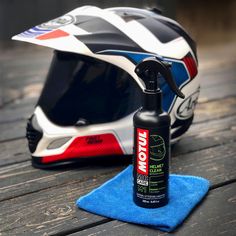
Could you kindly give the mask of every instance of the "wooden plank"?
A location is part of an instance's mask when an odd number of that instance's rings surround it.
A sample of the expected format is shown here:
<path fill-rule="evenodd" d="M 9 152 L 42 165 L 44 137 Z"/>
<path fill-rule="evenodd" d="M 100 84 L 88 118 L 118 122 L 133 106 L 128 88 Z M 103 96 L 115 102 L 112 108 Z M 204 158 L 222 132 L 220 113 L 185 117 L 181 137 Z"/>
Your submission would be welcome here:
<path fill-rule="evenodd" d="M 6 201 L 0 203 L 0 229 L 1 235 L 25 235 L 25 233 L 28 235 L 34 234 L 35 235 L 51 235 L 65 230 L 66 229 L 81 228 L 94 222 L 99 222 L 105 219 L 104 218 L 81 211 L 76 212 L 75 203 L 76 198 L 99 185 L 107 179 L 107 176 L 101 174 L 94 176 L 90 175 L 90 179 L 86 181 L 70 181 L 70 183 L 62 184 L 58 187 L 44 190 Z M 76 216 L 77 213 L 78 219 Z"/>
<path fill-rule="evenodd" d="M 213 235 L 221 235 L 234 236 L 236 231 L 236 225 L 235 221 L 236 217 L 235 204 L 236 186 L 236 182 L 228 185 L 212 190 L 204 200 L 192 213 L 186 220 L 174 233 L 174 235 L 186 236 Z M 152 229 L 148 227 L 125 223 L 120 221 L 111 221 L 111 222 L 104 224 L 91 228 L 72 234 L 70 234 L 74 236 L 93 235 L 93 236 L 100 235 L 106 236 L 107 235 L 112 235 L 121 236 L 125 235 L 130 236 L 141 236 L 146 235 L 150 236 L 163 235 L 173 235 L 171 234 L 165 233 L 158 230 Z"/>
<path fill-rule="evenodd" d="M 207 69 L 201 68 L 200 67 L 198 76 L 200 77 L 201 87 L 201 88 L 205 89 L 206 88 L 219 87 L 219 88 L 225 84 L 231 86 L 229 85 L 234 84 L 236 83 L 235 78 L 236 74 L 236 70 L 235 65 L 236 61 L 232 61 L 234 62 L 223 64 L 225 65 L 218 65 L 216 64 L 212 67 Z"/>
<path fill-rule="evenodd" d="M 216 100 L 209 102 L 205 103 L 201 103 L 197 104 L 194 120 L 194 123 L 205 122 L 209 120 L 217 119 L 230 116 L 236 114 L 236 97 L 231 97 L 220 100 Z"/>
<path fill-rule="evenodd" d="M 103 175 L 108 173 L 110 174 L 108 177 L 119 172 L 124 168 L 124 164 L 125 160 L 119 163 L 113 159 L 113 166 L 111 160 L 107 160 L 105 165 L 105 160 L 100 160 L 100 164 L 95 165 L 96 161 L 93 166 L 90 161 L 84 162 L 79 165 L 78 163 L 70 166 L 65 166 L 61 168 L 56 168 L 48 170 L 42 170 L 36 169 L 32 167 L 30 162 L 26 162 L 8 166 L 6 167 L 0 168 L 0 201 L 1 201 L 17 197 L 18 196 L 35 192 L 52 187 L 61 185 L 75 181 L 85 181 L 96 176 Z M 110 162 L 110 166 L 105 166 L 109 164 Z"/>
<path fill-rule="evenodd" d="M 74 207 L 65 217 L 60 217 L 55 213 L 52 220 L 47 220 L 46 209 L 55 208 L 55 212 L 60 212 L 59 207 L 66 208 L 65 204 L 72 204 L 76 198 L 90 191 L 94 188 L 112 177 L 124 167 L 119 166 L 115 168 L 111 165 L 103 166 L 99 168 L 96 164 L 83 169 L 75 169 L 62 173 L 62 170 L 46 171 L 34 170 L 30 167 L 18 167 L 19 170 L 14 171 L 14 169 L 3 173 L 0 183 L 2 187 L 0 191 L 4 190 L 4 194 L 9 200 L 2 200 L 0 203 L 1 213 L 2 211 L 0 226 L 5 231 L 12 234 L 17 234 L 30 230 L 30 232 L 37 232 L 41 235 L 46 232 L 49 233 L 53 230 L 53 234 L 62 230 L 71 230 L 74 226 L 78 230 L 86 226 L 83 220 L 84 217 L 80 211 L 76 216 Z M 235 161 L 236 156 L 235 143 L 230 143 L 225 145 L 211 148 L 179 156 L 172 159 L 172 172 L 183 174 L 189 174 L 202 176 L 209 179 L 212 185 L 217 185 L 236 178 Z M 96 221 L 90 221 L 91 224 L 97 224 L 102 218 L 96 218 Z M 90 215 L 85 216 L 90 220 Z M 48 223 L 42 224 L 42 221 Z"/>
<path fill-rule="evenodd" d="M 235 96 L 236 94 L 235 87 L 236 89 L 236 72 L 235 61 L 232 61 L 234 62 L 224 64 L 224 65 L 219 64 L 219 65 L 216 64 L 211 68 L 207 70 L 202 70 L 200 67 L 199 74 L 200 82 L 201 86 L 200 101 L 204 101 L 217 100 L 231 96 Z"/>
<path fill-rule="evenodd" d="M 214 132 L 227 130 L 228 129 L 234 129 L 236 120 L 236 115 L 231 115 L 233 116 L 218 118 L 220 119 L 214 119 L 203 122 L 197 123 L 193 123 L 190 127 L 189 129 L 184 136 L 185 137 L 189 136 L 198 135 L 201 133 L 214 131 Z"/>
<path fill-rule="evenodd" d="M 30 154 L 28 150 L 26 139 L 22 138 L 24 139 L 14 140 L 15 141 L 4 142 L 0 143 L 0 167 L 12 164 L 14 164 L 29 160 L 31 159 Z"/>
<path fill-rule="evenodd" d="M 235 203 L 236 189 L 236 183 L 232 183 L 222 187 L 215 189 L 210 192 L 209 196 L 207 196 L 206 201 L 202 203 L 202 205 L 197 208 L 196 214 L 193 213 L 186 222 L 187 227 L 178 228 L 177 233 L 179 235 L 200 235 L 200 232 L 205 232 L 206 235 L 235 235 L 236 229 L 235 218 L 236 220 L 236 210 L 235 212 L 236 207 Z"/>
<path fill-rule="evenodd" d="M 0 124 L 5 123 L 10 123 L 21 120 L 25 120 L 24 121 L 30 117 L 30 116 L 34 111 L 34 106 L 19 106 L 19 107 L 7 109 L 1 110 L 0 120 Z"/>
<path fill-rule="evenodd" d="M 235 96 L 236 94 L 236 83 L 228 84 L 226 83 L 220 86 L 213 87 L 209 89 L 207 88 L 201 88 L 201 92 L 200 101 L 205 101 L 217 100 L 229 97 L 230 96 Z"/>
<path fill-rule="evenodd" d="M 24 97 L 14 101 L 13 103 L 9 104 L 2 109 L 2 111 L 9 109 L 20 109 L 20 107 L 31 107 L 33 108 L 37 102 L 38 100 L 38 98 L 34 97 Z"/>
<path fill-rule="evenodd" d="M 187 136 L 183 138 L 176 144 L 174 146 L 172 149 L 172 156 L 177 156 L 183 154 L 197 151 L 205 149 L 216 146 L 222 145 L 236 141 L 236 130 L 227 129 L 229 130 L 227 130 L 216 132 L 213 130 L 208 131 L 210 132 L 198 132 L 200 133 L 194 136 Z"/>
<path fill-rule="evenodd" d="M 204 122 L 234 115 L 236 114 L 236 97 L 232 97 L 224 99 L 217 101 L 213 101 L 206 103 L 198 104 L 196 110 L 195 118 L 194 119 L 194 123 Z M 24 120 L 16 120 L 18 121 L 7 123 L 0 123 L 0 130 L 1 134 L 0 138 L 0 142 L 14 139 L 24 137 L 25 135 L 25 131 L 26 121 Z M 11 117 L 10 119 L 21 118 L 19 117 L 24 117 L 24 113 L 16 113 L 13 109 L 11 115 L 9 110 L 4 116 L 4 111 L 3 109 L 3 113 L 1 116 L 6 120 L 8 116 L 12 116 Z"/>
<path fill-rule="evenodd" d="M 13 102 L 17 99 L 24 97 L 31 96 L 33 95 L 38 97 L 42 83 L 45 79 L 51 59 L 52 51 L 48 49 L 37 50 L 37 47 L 24 47 L 16 49 L 4 53 L 4 58 L 0 56 L 1 66 L 1 87 L 3 92 L 0 96 L 1 104 L 0 102 L 0 107 Z M 39 89 L 35 90 L 36 86 Z"/>
<path fill-rule="evenodd" d="M 224 118 L 213 120 L 201 123 L 193 124 L 190 129 L 182 138 L 177 144 L 175 144 L 172 150 L 172 156 L 174 156 L 195 151 L 204 149 L 215 146 L 220 145 L 226 144 L 230 142 L 234 142 L 236 138 L 236 116 L 233 116 Z"/>
<path fill-rule="evenodd" d="M 0 108 L 4 108 L 13 103 L 24 98 L 38 98 L 43 85 L 41 81 L 39 82 L 36 81 L 38 80 L 32 81 L 29 79 L 27 82 L 26 80 L 24 85 L 24 83 L 19 84 L 21 85 L 15 84 L 14 85 L 1 83 L 2 87 L 2 91 L 0 99 L 1 99 Z"/>
<path fill-rule="evenodd" d="M 23 120 L 24 123 L 26 123 L 26 121 L 30 116 L 33 113 L 35 105 L 37 102 L 38 98 L 34 97 L 22 97 L 24 98 L 17 99 L 15 100 L 11 103 L 5 106 L 3 107 L 5 108 L 0 109 L 0 124 L 11 123 L 17 122 Z"/>
<path fill-rule="evenodd" d="M 9 123 L 0 124 L 0 142 L 4 142 L 17 139 L 23 138 L 25 137 L 26 129 L 26 121 L 24 120 L 21 120 L 17 121 Z"/>
<path fill-rule="evenodd" d="M 231 143 L 217 146 L 211 148 L 205 149 L 198 151 L 180 155 L 171 159 L 171 173 L 194 175 L 201 176 L 206 178 L 210 180 L 212 185 L 218 184 L 236 178 L 236 170 L 232 169 L 232 166 L 234 166 L 236 161 L 236 153 L 235 142 Z"/>

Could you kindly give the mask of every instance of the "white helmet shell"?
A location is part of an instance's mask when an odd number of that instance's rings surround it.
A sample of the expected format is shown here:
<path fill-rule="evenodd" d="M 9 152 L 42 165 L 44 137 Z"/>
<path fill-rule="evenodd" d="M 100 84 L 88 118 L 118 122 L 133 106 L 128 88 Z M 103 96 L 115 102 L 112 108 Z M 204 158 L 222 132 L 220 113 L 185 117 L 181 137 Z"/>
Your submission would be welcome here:
<path fill-rule="evenodd" d="M 144 85 L 141 79 L 137 77 L 134 71 L 136 64 L 145 58 L 152 56 L 172 63 L 171 71 L 177 85 L 185 95 L 185 100 L 177 98 L 171 90 L 163 83 L 162 88 L 164 97 L 163 107 L 171 115 L 172 133 L 172 142 L 177 141 L 187 130 L 192 122 L 194 110 L 199 94 L 199 81 L 197 77 L 197 59 L 195 43 L 178 23 L 151 10 L 124 7 L 103 9 L 92 6 L 85 6 L 76 9 L 60 17 L 32 28 L 13 37 L 12 39 L 49 47 L 56 50 L 57 59 L 77 55 L 106 63 L 120 69 L 129 75 L 138 86 L 140 91 L 144 89 Z M 105 122 L 84 122 L 84 125 L 78 125 L 84 117 L 78 117 L 76 122 L 68 123 L 58 122 L 48 115 L 44 99 L 43 105 L 39 102 L 28 124 L 27 134 L 31 153 L 36 164 L 48 164 L 60 161 L 73 160 L 77 157 L 122 154 L 132 154 L 133 136 L 132 116 L 136 108 L 123 115 Z"/>

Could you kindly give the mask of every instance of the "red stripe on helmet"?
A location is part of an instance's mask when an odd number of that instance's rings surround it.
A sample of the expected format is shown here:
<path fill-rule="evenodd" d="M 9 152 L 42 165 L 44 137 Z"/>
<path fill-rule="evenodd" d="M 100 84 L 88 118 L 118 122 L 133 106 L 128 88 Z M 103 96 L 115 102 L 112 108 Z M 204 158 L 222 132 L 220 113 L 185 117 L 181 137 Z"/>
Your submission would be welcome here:
<path fill-rule="evenodd" d="M 41 35 L 37 37 L 36 38 L 36 39 L 41 40 L 45 40 L 58 38 L 63 37 L 69 36 L 69 33 L 66 32 L 59 29 L 57 30 L 55 30 L 45 34 Z"/>
<path fill-rule="evenodd" d="M 191 54 L 187 54 L 182 60 L 186 66 L 188 70 L 191 80 L 192 79 L 196 76 L 198 71 L 197 69 L 197 65 Z"/>
<path fill-rule="evenodd" d="M 69 146 L 63 153 L 59 154 L 42 157 L 42 163 L 47 163 L 74 158 L 87 157 L 97 156 L 112 155 L 120 155 L 124 154 L 119 144 L 119 143 L 113 134 L 103 134 L 99 135 L 95 135 L 85 136 L 75 138 L 71 144 Z"/>

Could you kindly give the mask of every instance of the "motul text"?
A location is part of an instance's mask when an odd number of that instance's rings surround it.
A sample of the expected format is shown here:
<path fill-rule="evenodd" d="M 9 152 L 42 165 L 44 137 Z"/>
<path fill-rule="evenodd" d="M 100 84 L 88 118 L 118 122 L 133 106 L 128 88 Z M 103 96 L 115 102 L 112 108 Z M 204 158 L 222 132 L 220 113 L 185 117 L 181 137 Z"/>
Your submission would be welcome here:
<path fill-rule="evenodd" d="M 149 149 L 148 151 L 149 134 L 149 130 L 143 129 L 139 129 L 138 127 L 137 132 L 137 151 L 138 149 L 137 156 L 137 171 L 139 174 L 148 175 L 148 157 Z"/>

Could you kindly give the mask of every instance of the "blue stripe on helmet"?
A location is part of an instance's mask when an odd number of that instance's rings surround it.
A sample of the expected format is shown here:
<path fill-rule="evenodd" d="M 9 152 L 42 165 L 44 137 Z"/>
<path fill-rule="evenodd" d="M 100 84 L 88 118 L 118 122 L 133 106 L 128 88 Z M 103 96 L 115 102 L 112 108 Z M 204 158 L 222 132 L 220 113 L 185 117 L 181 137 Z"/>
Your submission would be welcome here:
<path fill-rule="evenodd" d="M 127 58 L 135 64 L 139 63 L 139 62 L 148 57 L 156 57 L 161 60 L 167 61 L 172 63 L 171 69 L 172 75 L 178 87 L 181 87 L 189 78 L 188 74 L 185 67 L 181 61 L 179 63 L 178 61 L 165 58 L 161 57 L 161 56 L 150 53 L 129 52 L 129 51 L 110 50 L 106 50 L 98 53 L 113 55 L 121 55 Z M 165 81 L 162 81 L 161 86 L 161 88 L 163 92 L 163 110 L 168 111 L 176 95 L 174 94 Z"/>

